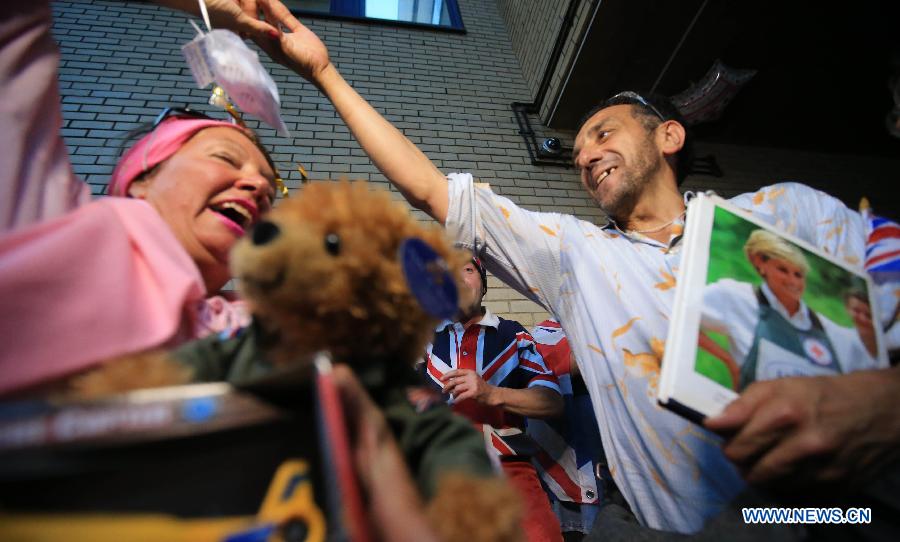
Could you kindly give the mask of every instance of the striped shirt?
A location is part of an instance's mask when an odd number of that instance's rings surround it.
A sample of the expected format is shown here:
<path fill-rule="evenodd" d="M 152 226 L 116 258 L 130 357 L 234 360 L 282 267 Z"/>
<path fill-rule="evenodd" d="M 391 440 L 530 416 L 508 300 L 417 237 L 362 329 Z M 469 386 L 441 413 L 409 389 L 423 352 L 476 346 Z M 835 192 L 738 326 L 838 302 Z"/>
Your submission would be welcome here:
<path fill-rule="evenodd" d="M 538 352 L 532 337 L 519 322 L 501 319 L 487 309 L 481 321 L 466 328 L 459 322 L 445 321 L 438 326 L 432 343 L 427 347 L 424 368 L 428 381 L 442 391 L 443 385 L 440 380 L 444 373 L 456 369 L 472 369 L 489 384 L 498 387 L 521 389 L 539 386 L 548 388 L 560 393 L 557 379 Z M 482 431 L 490 448 L 502 456 L 519 456 L 530 457 L 534 452 L 534 444 L 524 432 L 525 426 L 524 418 L 498 407 L 482 405 L 470 399 L 457 403 L 448 395 L 448 402 L 456 412 L 466 417 Z"/>

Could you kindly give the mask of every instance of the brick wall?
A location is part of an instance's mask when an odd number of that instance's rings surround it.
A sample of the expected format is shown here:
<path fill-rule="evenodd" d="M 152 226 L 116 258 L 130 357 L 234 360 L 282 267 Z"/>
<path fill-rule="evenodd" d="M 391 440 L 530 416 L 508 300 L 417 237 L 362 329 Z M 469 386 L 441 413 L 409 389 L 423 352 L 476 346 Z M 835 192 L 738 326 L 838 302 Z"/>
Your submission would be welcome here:
<path fill-rule="evenodd" d="M 552 117 L 568 72 L 580 51 L 581 40 L 599 3 L 586 0 L 575 0 L 552 2 L 537 0 L 496 0 L 506 23 L 513 48 L 532 93 L 534 100 L 539 100 L 539 117 L 546 122 Z M 551 57 L 559 32 L 565 32 L 565 40 L 557 60 Z M 548 68 L 550 74 L 544 96 L 538 96 L 539 86 Z M 574 1 L 576 5 L 573 19 L 564 27 L 566 13 Z"/>
<path fill-rule="evenodd" d="M 489 0 L 459 0 L 467 34 L 462 34 L 320 19 L 304 21 L 327 43 L 336 66 L 356 89 L 427 154 L 443 172 L 472 171 L 482 181 L 529 209 L 568 212 L 587 218 L 600 217 L 600 212 L 583 196 L 577 179 L 569 169 L 532 167 L 509 104 L 513 101 L 531 101 L 531 91 L 512 48 L 507 29 L 495 3 Z M 62 52 L 60 76 L 65 136 L 76 172 L 90 183 L 94 194 L 102 193 L 119 152 L 124 133 L 153 118 L 163 107 L 174 104 L 203 108 L 210 91 L 195 89 L 179 48 L 194 35 L 184 15 L 151 5 L 96 0 L 54 2 L 54 32 Z M 297 186 L 299 179 L 291 164 L 296 161 L 304 163 L 313 179 L 363 178 L 387 187 L 386 182 L 351 137 L 331 106 L 315 89 L 285 68 L 266 62 L 281 91 L 283 114 L 292 136 L 286 140 L 265 127 L 258 129 L 283 173 L 289 173 L 288 186 Z M 546 317 L 545 311 L 492 279 L 487 303 L 494 311 L 529 325 Z"/>
<path fill-rule="evenodd" d="M 854 209 L 858 208 L 861 197 L 868 196 L 877 212 L 900 219 L 900 192 L 893 189 L 900 174 L 900 159 L 869 156 L 840 155 L 816 152 L 706 143 L 697 143 L 697 155 L 713 154 L 725 175 L 721 178 L 705 176 L 689 176 L 685 181 L 685 188 L 695 190 L 714 190 L 721 195 L 727 197 L 753 190 L 776 181 L 795 181 L 805 183 L 841 199 L 845 204 Z"/>
<path fill-rule="evenodd" d="M 550 56 L 562 24 L 568 4 L 579 0 L 548 2 L 544 0 L 497 0 L 498 8 L 506 24 L 511 45 L 518 59 L 521 69 L 533 96 L 537 93 L 541 80 L 550 61 Z"/>
<path fill-rule="evenodd" d="M 522 55 L 521 47 L 535 27 L 528 10 L 550 21 L 561 15 L 565 3 L 510 0 L 459 0 L 467 34 L 318 19 L 304 21 L 326 41 L 336 65 L 355 88 L 429 156 L 443 172 L 471 171 L 495 190 L 529 209 L 569 213 L 593 221 L 603 221 L 602 214 L 584 194 L 572 169 L 532 166 L 509 105 L 514 101 L 531 102 L 540 59 L 537 53 Z M 164 106 L 189 104 L 202 110 L 210 91 L 196 89 L 179 50 L 194 34 L 183 15 L 151 5 L 99 0 L 54 2 L 55 34 L 62 52 L 60 78 L 65 136 L 76 172 L 90 183 L 95 194 L 102 194 L 126 132 L 152 119 Z M 299 161 L 306 165 L 313 179 L 366 179 L 384 186 L 389 186 L 354 141 L 328 102 L 311 86 L 281 66 L 266 64 L 281 89 L 283 115 L 292 135 L 283 139 L 264 127 L 258 129 L 291 187 L 300 182 L 292 164 Z M 751 190 L 776 178 L 805 179 L 841 195 L 854 206 L 854 192 L 866 186 L 883 188 L 896 179 L 897 161 L 873 160 L 749 148 L 706 146 L 704 152 L 714 152 L 727 175 L 724 179 L 701 177 L 687 179 L 686 188 L 714 188 L 724 195 Z M 498 313 L 529 326 L 547 316 L 543 310 L 490 277 L 487 304 Z M 553 47 L 550 30 L 539 39 Z M 553 132 L 571 144 L 572 133 Z M 575 21 L 584 21 L 589 14 L 580 12 Z"/>

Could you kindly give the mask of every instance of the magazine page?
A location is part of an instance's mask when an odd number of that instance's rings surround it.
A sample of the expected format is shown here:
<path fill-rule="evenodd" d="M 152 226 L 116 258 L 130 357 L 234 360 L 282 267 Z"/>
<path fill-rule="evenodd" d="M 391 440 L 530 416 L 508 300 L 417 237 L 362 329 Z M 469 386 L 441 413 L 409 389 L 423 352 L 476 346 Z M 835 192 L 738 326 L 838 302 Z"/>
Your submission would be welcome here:
<path fill-rule="evenodd" d="M 753 381 L 785 377 L 835 375 L 857 370 L 888 366 L 879 328 L 872 324 L 871 314 L 877 314 L 871 280 L 862 270 L 853 269 L 804 242 L 753 218 L 747 211 L 735 207 L 715 196 L 700 195 L 690 202 L 682 266 L 662 368 L 659 399 L 663 405 L 697 422 L 718 413 Z"/>

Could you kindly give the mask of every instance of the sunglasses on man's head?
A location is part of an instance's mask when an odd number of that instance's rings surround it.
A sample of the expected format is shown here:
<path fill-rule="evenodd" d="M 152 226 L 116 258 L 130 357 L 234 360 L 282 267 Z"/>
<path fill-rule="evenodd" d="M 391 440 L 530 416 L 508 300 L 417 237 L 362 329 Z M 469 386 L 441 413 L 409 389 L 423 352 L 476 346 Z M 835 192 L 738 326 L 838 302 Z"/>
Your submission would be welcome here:
<path fill-rule="evenodd" d="M 646 107 L 656 115 L 660 120 L 664 122 L 667 120 L 660 112 L 660 111 L 641 95 L 632 91 L 625 91 L 616 94 L 607 100 L 607 102 L 614 102 L 618 100 L 626 101 L 631 104 L 637 104 Z"/>
<path fill-rule="evenodd" d="M 247 127 L 240 114 L 234 107 L 229 104 L 224 108 L 229 114 L 233 123 L 247 130 L 251 140 L 263 154 L 268 164 L 272 169 L 274 173 L 274 181 L 282 196 L 288 197 L 288 190 L 280 173 L 271 157 L 266 149 L 258 140 L 252 130 Z M 167 107 L 156 117 L 153 123 L 153 129 L 155 129 L 168 118 L 190 118 L 208 120 L 218 120 L 202 112 L 185 107 Z M 306 173 L 302 166 L 298 164 L 298 169 L 303 177 L 304 182 L 306 179 Z"/>

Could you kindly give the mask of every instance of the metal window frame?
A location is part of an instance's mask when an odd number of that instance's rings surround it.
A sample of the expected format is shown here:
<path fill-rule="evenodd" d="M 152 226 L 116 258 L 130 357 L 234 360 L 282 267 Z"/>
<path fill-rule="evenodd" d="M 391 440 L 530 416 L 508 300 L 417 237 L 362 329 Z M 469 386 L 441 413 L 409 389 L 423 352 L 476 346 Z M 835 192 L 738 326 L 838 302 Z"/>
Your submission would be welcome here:
<path fill-rule="evenodd" d="M 375 18 L 365 16 L 365 0 L 331 0 L 329 12 L 307 10 L 291 6 L 290 11 L 295 14 L 303 17 L 350 21 L 374 25 L 391 26 L 465 34 L 467 32 L 462 19 L 457 0 L 441 0 L 446 4 L 451 25 L 449 26 L 426 23 L 403 21 Z"/>

